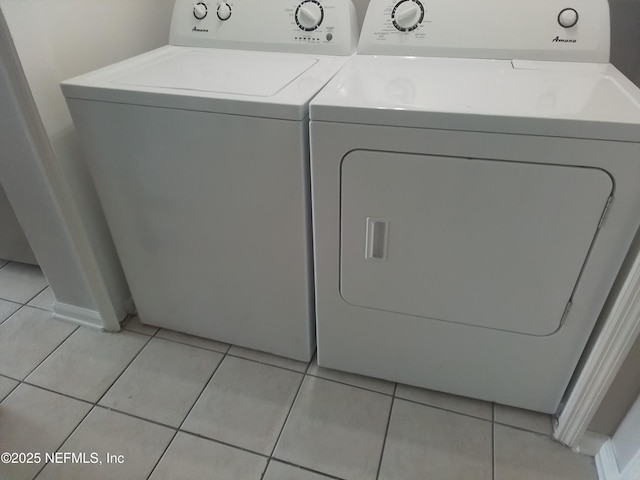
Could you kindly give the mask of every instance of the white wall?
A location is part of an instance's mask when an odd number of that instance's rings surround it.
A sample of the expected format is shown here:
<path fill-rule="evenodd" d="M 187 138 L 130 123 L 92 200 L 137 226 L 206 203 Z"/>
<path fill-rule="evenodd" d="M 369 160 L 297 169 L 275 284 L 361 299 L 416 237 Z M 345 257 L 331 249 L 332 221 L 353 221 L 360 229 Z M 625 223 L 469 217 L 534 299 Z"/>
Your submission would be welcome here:
<path fill-rule="evenodd" d="M 61 250 L 62 239 L 46 248 L 35 248 L 33 235 L 41 236 L 42 232 L 25 230 L 58 301 L 93 310 L 101 310 L 101 302 L 91 285 L 92 278 L 99 274 L 115 313 L 121 319 L 126 313 L 124 307 L 129 296 L 128 288 L 82 155 L 78 148 L 74 128 L 59 87 L 60 81 L 151 49 L 167 43 L 173 0 L 0 0 L 0 8 L 4 15 L 43 126 L 53 151 L 53 169 L 61 174 L 58 179 L 72 203 L 71 208 L 79 216 L 79 225 L 69 233 L 86 246 L 84 258 L 90 264 L 95 264 L 92 272 L 85 272 L 83 280 L 91 284 L 83 288 L 75 288 L 73 295 L 65 285 L 80 282 L 76 270 L 60 275 L 66 280 L 57 280 L 60 265 L 44 259 Z M 2 182 L 8 194 L 21 221 L 22 215 L 39 216 L 45 222 L 51 214 L 44 209 L 39 215 L 36 209 L 17 208 L 16 203 L 29 203 L 28 195 L 43 187 L 34 175 L 47 175 L 46 172 L 29 172 L 30 185 L 22 185 L 20 189 L 12 187 L 10 178 L 2 175 Z M 62 213 L 66 214 L 65 202 L 61 202 Z M 38 239 L 37 243 L 42 244 L 46 240 Z"/>
<path fill-rule="evenodd" d="M 367 8 L 369 3 L 369 0 L 352 0 L 355 6 L 358 18 L 360 28 L 362 25 L 366 11 Z"/>
<path fill-rule="evenodd" d="M 612 436 L 635 400 L 640 394 L 640 336 L 631 348 L 621 367 L 603 399 L 601 404 L 589 425 L 588 430 L 594 432 L 609 436 Z"/>
<path fill-rule="evenodd" d="M 620 471 L 624 472 L 634 460 L 640 457 L 640 397 L 638 397 L 633 405 L 618 428 L 612 439 L 618 465 Z"/>
<path fill-rule="evenodd" d="M 0 183 L 0 259 L 9 260 L 24 263 L 37 264 L 37 261 L 27 240 L 26 236 L 4 191 Z"/>
<path fill-rule="evenodd" d="M 20 71 L 14 63 L 17 59 L 11 51 L 3 18 L 0 14 L 0 143 L 3 147 L 0 159 L 0 179 L 7 196 L 11 199 L 16 214 L 20 219 L 26 235 L 31 239 L 31 244 L 50 283 L 57 287 L 54 291 L 56 295 L 82 308 L 96 309 L 78 258 L 74 250 L 55 195 L 39 161 L 41 154 L 37 140 L 39 119 L 24 114 L 29 108 L 31 99 L 20 75 Z"/>
<path fill-rule="evenodd" d="M 611 30 L 612 30 L 611 43 L 611 62 L 637 85 L 640 86 L 640 0 L 610 0 Z"/>

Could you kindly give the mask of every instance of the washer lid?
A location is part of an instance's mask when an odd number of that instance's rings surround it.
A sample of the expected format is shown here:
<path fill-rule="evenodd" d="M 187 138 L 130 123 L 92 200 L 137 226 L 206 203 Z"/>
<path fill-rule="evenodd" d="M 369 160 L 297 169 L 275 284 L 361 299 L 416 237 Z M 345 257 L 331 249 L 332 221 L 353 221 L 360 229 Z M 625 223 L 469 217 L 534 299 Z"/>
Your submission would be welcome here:
<path fill-rule="evenodd" d="M 310 119 L 326 121 L 439 129 L 633 141 L 640 141 L 640 90 L 610 64 L 466 59 L 367 56 L 356 56 L 314 99 L 310 106 Z"/>
<path fill-rule="evenodd" d="M 269 52 L 241 51 L 207 48 L 166 46 L 63 82 L 61 86 L 66 98 L 198 111 L 290 120 L 301 120 L 307 118 L 309 102 L 351 57 Z"/>
<path fill-rule="evenodd" d="M 303 56 L 288 56 L 265 53 L 218 50 L 205 51 L 185 49 L 170 57 L 125 73 L 112 81 L 116 84 L 145 87 L 154 87 L 170 89 L 183 89 L 199 91 L 268 97 L 276 94 L 316 63 L 316 59 Z"/>

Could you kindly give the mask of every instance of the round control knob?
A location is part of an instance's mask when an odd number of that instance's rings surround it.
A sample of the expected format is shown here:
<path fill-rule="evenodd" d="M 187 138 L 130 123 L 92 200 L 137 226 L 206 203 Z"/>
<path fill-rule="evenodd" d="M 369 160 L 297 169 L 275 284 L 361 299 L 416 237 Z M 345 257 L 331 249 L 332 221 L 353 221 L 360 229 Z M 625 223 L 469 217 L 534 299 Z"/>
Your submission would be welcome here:
<path fill-rule="evenodd" d="M 324 17 L 324 13 L 322 5 L 316 0 L 306 0 L 301 3 L 298 6 L 295 13 L 295 17 L 296 23 L 301 30 L 308 31 L 316 30 L 321 24 Z"/>
<path fill-rule="evenodd" d="M 224 2 L 221 3 L 217 5 L 217 15 L 220 20 L 225 21 L 229 19 L 231 15 L 231 7 L 228 3 Z"/>
<path fill-rule="evenodd" d="M 208 11 L 207 5 L 204 2 L 200 2 L 193 5 L 193 14 L 196 19 L 200 20 L 204 19 L 207 15 Z"/>
<path fill-rule="evenodd" d="M 424 5 L 418 0 L 403 0 L 396 4 L 391 13 L 392 22 L 396 29 L 403 32 L 408 32 L 416 29 L 424 19 Z"/>
<path fill-rule="evenodd" d="M 579 17 L 578 13 L 575 9 L 571 8 L 565 8 L 559 13 L 558 18 L 558 22 L 562 27 L 566 28 L 570 28 L 576 25 Z"/>

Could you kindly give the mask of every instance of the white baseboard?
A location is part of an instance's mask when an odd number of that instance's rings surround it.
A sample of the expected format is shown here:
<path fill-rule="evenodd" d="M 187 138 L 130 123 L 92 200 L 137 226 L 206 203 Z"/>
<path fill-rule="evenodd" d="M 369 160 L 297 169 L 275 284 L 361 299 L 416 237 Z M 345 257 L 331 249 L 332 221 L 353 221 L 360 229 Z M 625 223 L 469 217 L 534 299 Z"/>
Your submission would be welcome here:
<path fill-rule="evenodd" d="M 636 480 L 640 479 L 640 450 L 638 450 L 633 458 L 629 463 L 622 473 L 622 480 Z"/>
<path fill-rule="evenodd" d="M 53 305 L 54 318 L 72 323 L 97 329 L 103 329 L 103 321 L 98 311 L 88 309 L 55 301 Z"/>
<path fill-rule="evenodd" d="M 589 456 L 594 457 L 599 453 L 606 442 L 610 440 L 610 437 L 596 432 L 586 431 L 582 436 L 575 447 L 573 447 L 573 451 Z"/>
<path fill-rule="evenodd" d="M 612 441 L 608 440 L 604 444 L 595 458 L 596 466 L 598 474 L 599 480 L 621 480 L 621 474 L 619 470 Z"/>
<path fill-rule="evenodd" d="M 608 440 L 602 447 L 600 451 L 595 458 L 599 480 L 636 480 L 640 479 L 640 449 L 636 454 L 621 472 L 618 465 L 612 440 Z"/>

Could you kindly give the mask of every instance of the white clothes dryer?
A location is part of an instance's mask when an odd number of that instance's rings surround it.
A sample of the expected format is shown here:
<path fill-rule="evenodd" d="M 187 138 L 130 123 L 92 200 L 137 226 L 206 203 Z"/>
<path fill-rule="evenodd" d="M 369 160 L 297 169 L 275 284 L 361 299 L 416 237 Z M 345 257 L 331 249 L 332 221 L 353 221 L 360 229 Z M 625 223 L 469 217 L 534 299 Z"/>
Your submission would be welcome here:
<path fill-rule="evenodd" d="M 176 0 L 168 46 L 64 82 L 62 87 L 142 323 L 150 324 L 306 361 L 310 359 L 315 347 L 314 307 L 311 238 L 308 124 L 308 102 L 354 53 L 357 39 L 355 9 L 349 0 L 232 0 L 219 2 Z"/>
<path fill-rule="evenodd" d="M 356 57 L 311 101 L 310 120 L 318 349 L 319 365 L 549 413 L 556 411 L 640 222 L 640 92 L 608 62 L 609 21 L 607 0 L 502 1 L 370 0 Z"/>

